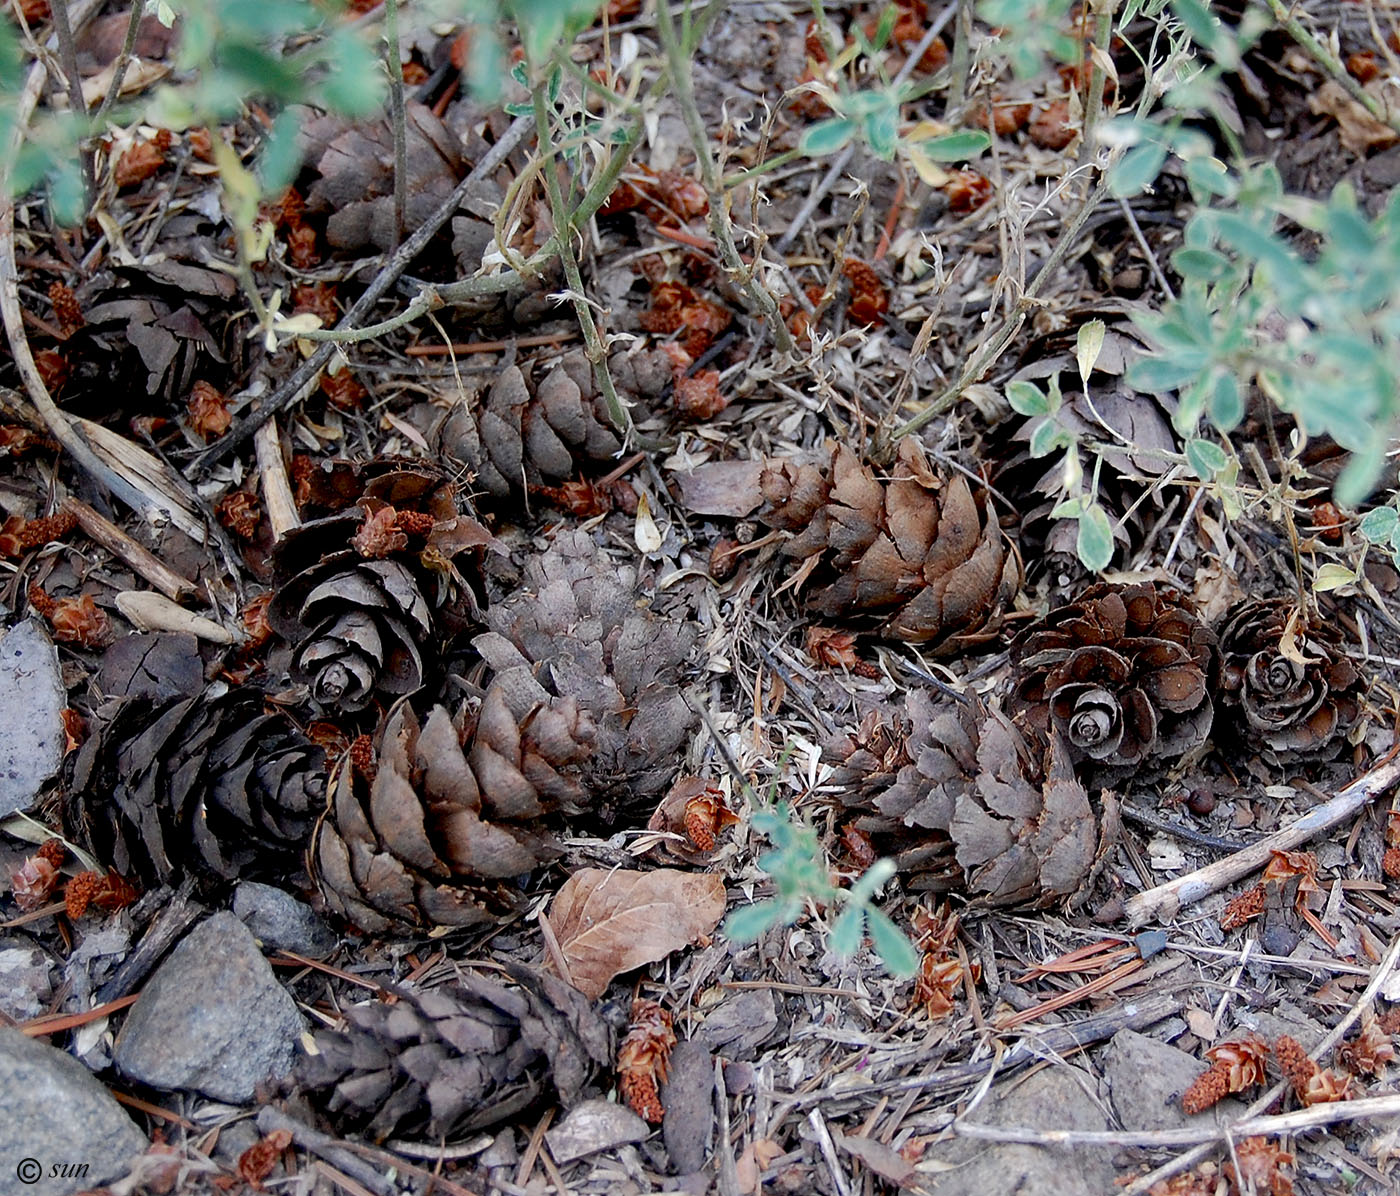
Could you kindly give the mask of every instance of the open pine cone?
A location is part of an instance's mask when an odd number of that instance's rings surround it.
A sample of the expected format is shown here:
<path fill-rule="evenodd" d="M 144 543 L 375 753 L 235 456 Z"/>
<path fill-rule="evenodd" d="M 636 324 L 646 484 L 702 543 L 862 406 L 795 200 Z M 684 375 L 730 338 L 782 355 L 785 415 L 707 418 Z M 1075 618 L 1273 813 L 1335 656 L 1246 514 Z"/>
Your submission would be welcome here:
<path fill-rule="evenodd" d="M 491 630 L 473 640 L 476 648 L 492 667 L 510 710 L 518 717 L 553 697 L 573 700 L 596 727 L 591 753 L 582 766 L 582 777 L 595 809 L 620 802 L 655 798 L 673 779 L 696 718 L 679 690 L 697 645 L 695 624 L 641 606 L 635 567 L 614 562 L 585 532 L 560 533 L 548 550 L 527 560 L 521 584 L 492 603 L 484 616 Z"/>
<path fill-rule="evenodd" d="M 916 691 L 907 698 L 907 718 L 868 717 L 857 735 L 831 745 L 827 756 L 842 762 L 830 780 L 847 805 L 872 811 L 856 817 L 855 828 L 876 838 L 876 846 L 892 852 L 901 873 L 911 876 L 914 888 L 945 888 L 963 885 L 986 903 L 999 905 L 1073 903 L 1086 895 L 1100 858 L 1117 836 L 1117 803 L 1109 793 L 1093 802 L 1075 775 L 1063 737 L 1052 731 L 1046 745 L 998 712 L 984 709 L 978 702 L 938 709 L 925 694 Z"/>
<path fill-rule="evenodd" d="M 347 712 L 362 710 L 380 697 L 394 698 L 416 692 L 426 681 L 425 652 L 438 631 L 435 611 L 442 605 L 444 578 L 453 573 L 452 558 L 468 550 L 479 550 L 492 540 L 487 530 L 470 517 L 456 512 L 451 488 L 411 469 L 374 478 L 357 506 L 295 528 L 280 541 L 273 556 L 279 583 L 266 612 L 270 625 L 293 646 L 292 676 L 309 686 L 311 699 L 324 708 Z M 457 593 L 467 611 L 456 622 L 465 623 L 480 610 L 469 586 L 459 586 Z"/>
<path fill-rule="evenodd" d="M 756 516 L 769 526 L 794 533 L 782 551 L 804 562 L 821 555 L 822 585 L 806 604 L 823 617 L 836 618 L 872 614 L 886 617 L 880 632 L 895 639 L 928 645 L 936 654 L 953 654 L 995 637 L 1005 607 L 1021 584 L 1020 558 L 989 509 L 985 492 L 976 492 L 962 474 L 944 478 L 933 470 L 917 440 L 902 439 L 891 479 L 883 482 L 845 445 L 834 448 L 829 468 L 772 461 L 759 480 L 765 503 Z"/>
<path fill-rule="evenodd" d="M 568 698 L 540 703 L 519 719 L 508 710 L 501 688 L 493 686 L 485 695 L 475 723 L 463 735 L 443 707 L 435 707 L 421 727 L 407 703 L 393 711 L 382 731 L 377 767 L 370 782 L 347 764 L 335 776 L 331 809 L 317 829 L 313 851 L 319 888 L 329 908 L 367 932 L 381 933 L 396 927 L 473 926 L 512 909 L 519 892 L 506 883 L 556 855 L 552 839 L 533 825 L 552 809 L 578 810 L 584 800 L 576 769 L 592 748 L 594 730 L 588 717 Z"/>
<path fill-rule="evenodd" d="M 1041 734 L 1053 727 L 1065 738 L 1073 761 L 1102 778 L 1138 770 L 1145 765 L 1167 763 L 1204 744 L 1214 719 L 1211 693 L 1217 675 L 1219 655 L 1214 634 L 1197 617 L 1189 600 L 1174 590 L 1149 583 L 1122 585 L 1097 583 L 1020 634 L 1011 646 L 1015 686 L 1011 703 Z"/>
<path fill-rule="evenodd" d="M 567 354 L 533 385 L 520 367 L 512 365 L 502 370 L 481 404 L 456 405 L 438 433 L 443 453 L 464 463 L 476 476 L 476 485 L 493 498 L 504 499 L 543 487 L 558 487 L 576 477 L 585 466 L 611 464 L 623 446 L 594 382 L 591 364 L 581 350 Z M 647 401 L 657 399 L 672 382 L 671 362 L 660 350 L 648 350 L 633 356 L 615 354 L 610 364 L 616 389 L 624 399 Z"/>
<path fill-rule="evenodd" d="M 129 698 L 106 702 L 92 717 L 89 735 L 76 756 L 70 787 L 76 820 L 86 825 L 95 850 L 121 874 L 161 883 L 185 872 L 211 873 L 224 879 L 278 877 L 295 870 L 326 800 L 324 755 L 283 715 L 266 713 L 259 695 L 246 689 L 163 701 Z"/>
<path fill-rule="evenodd" d="M 356 1130 L 377 1142 L 393 1134 L 424 1134 L 429 1140 L 477 1130 L 511 1119 L 552 1089 L 566 1108 L 579 1100 L 592 1073 L 611 1064 L 613 1033 L 582 994 L 559 979 L 519 965 L 509 965 L 512 987 L 463 972 L 452 985 L 429 989 L 408 985 L 390 989 L 397 1002 L 371 1001 L 344 1010 L 345 1028 L 317 1030 L 314 1053 L 301 1058 L 295 1074 L 302 1087 L 326 1093 L 326 1109 L 343 1128 Z"/>
<path fill-rule="evenodd" d="M 1228 719 L 1229 728 L 1254 750 L 1267 752 L 1280 759 L 1333 757 L 1346 745 L 1346 735 L 1360 718 L 1364 682 L 1360 671 L 1343 652 L 1341 635 L 1330 624 L 1300 618 L 1289 628 L 1298 607 L 1287 599 L 1245 602 L 1233 609 L 1220 626 L 1222 712 Z"/>

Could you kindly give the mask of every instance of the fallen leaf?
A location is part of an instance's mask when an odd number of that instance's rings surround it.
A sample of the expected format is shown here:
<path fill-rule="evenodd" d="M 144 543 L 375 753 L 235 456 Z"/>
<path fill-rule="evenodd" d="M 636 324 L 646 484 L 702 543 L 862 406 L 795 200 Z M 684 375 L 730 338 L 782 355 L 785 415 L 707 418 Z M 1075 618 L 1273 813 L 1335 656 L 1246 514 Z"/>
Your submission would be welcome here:
<path fill-rule="evenodd" d="M 658 960 L 715 929 L 724 913 L 725 893 L 721 877 L 666 869 L 648 872 L 583 869 L 571 876 L 556 895 L 547 918 L 562 951 L 573 985 L 593 1000 L 601 996 L 615 975 Z"/>
<path fill-rule="evenodd" d="M 638 499 L 635 520 L 635 541 L 639 550 L 646 555 L 660 550 L 664 540 L 652 514 L 646 494 L 640 493 Z"/>
<path fill-rule="evenodd" d="M 732 460 L 706 463 L 687 473 L 676 474 L 674 479 L 679 487 L 683 505 L 691 514 L 743 518 L 756 511 L 764 499 L 759 487 L 759 479 L 765 467 L 763 460 Z"/>
<path fill-rule="evenodd" d="M 918 1169 L 895 1150 L 873 1139 L 858 1135 L 843 1135 L 834 1131 L 833 1138 L 836 1146 L 854 1156 L 872 1172 L 891 1183 L 901 1187 L 910 1187 L 919 1176 Z"/>

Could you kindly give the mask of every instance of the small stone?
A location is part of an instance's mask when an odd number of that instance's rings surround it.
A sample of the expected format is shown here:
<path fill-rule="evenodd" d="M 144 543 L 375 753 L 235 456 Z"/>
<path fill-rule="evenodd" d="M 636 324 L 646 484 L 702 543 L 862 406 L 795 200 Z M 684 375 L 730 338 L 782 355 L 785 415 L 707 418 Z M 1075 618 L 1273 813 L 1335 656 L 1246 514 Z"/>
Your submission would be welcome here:
<path fill-rule="evenodd" d="M 700 1171 L 707 1161 L 714 1114 L 714 1061 L 708 1049 L 698 1039 L 679 1042 L 671 1051 L 667 1077 L 660 1093 L 665 1116 L 662 1124 L 663 1140 L 674 1171 L 677 1175 L 687 1175 Z"/>
<path fill-rule="evenodd" d="M 265 949 L 286 950 L 310 958 L 320 959 L 330 954 L 337 945 L 337 936 L 321 918 L 305 903 L 276 887 L 244 880 L 237 886 L 232 903 L 233 911 Z"/>
<path fill-rule="evenodd" d="M 42 1014 L 47 1008 L 53 993 L 52 975 L 56 960 L 45 950 L 36 944 L 17 938 L 0 939 L 0 1012 L 16 1022 L 22 1022 Z"/>
<path fill-rule="evenodd" d="M 0 1191 L 45 1196 L 61 1196 L 88 1189 L 126 1174 L 134 1157 L 145 1151 L 146 1137 L 106 1089 L 81 1063 L 67 1054 L 14 1029 L 0 1028 L 0 1169 Z"/>
<path fill-rule="evenodd" d="M 28 808 L 62 763 L 65 736 L 61 713 L 67 702 L 56 649 L 44 629 L 33 618 L 17 624 L 0 639 L 0 710 L 5 711 L 5 734 L 0 739 L 0 817 Z"/>
<path fill-rule="evenodd" d="M 1113 1106 L 1124 1128 L 1130 1131 L 1172 1129 L 1199 1122 L 1182 1111 L 1181 1096 L 1205 1069 L 1203 1061 L 1177 1048 L 1126 1028 L 1116 1034 L 1105 1049 L 1102 1064 Z M 1236 1102 L 1223 1102 L 1215 1108 L 1239 1110 Z"/>
<path fill-rule="evenodd" d="M 259 1083 L 290 1073 L 303 1024 L 293 999 L 277 981 L 249 931 L 234 914 L 222 911 L 195 927 L 157 971 L 131 1009 L 115 1043 L 114 1063 L 128 1077 L 161 1089 L 191 1089 L 215 1099 L 242 1104 L 252 1100 Z"/>
<path fill-rule="evenodd" d="M 779 1018 L 772 991 L 765 989 L 750 989 L 737 992 L 708 1012 L 698 1031 L 699 1037 L 713 1050 L 722 1053 L 727 1060 L 753 1060 L 759 1046 L 778 1030 Z"/>
<path fill-rule="evenodd" d="M 556 1164 L 563 1164 L 620 1145 L 640 1142 L 648 1137 L 650 1130 L 645 1121 L 627 1107 L 601 1098 L 583 1102 L 570 1111 L 561 1123 L 546 1132 L 545 1137 Z"/>

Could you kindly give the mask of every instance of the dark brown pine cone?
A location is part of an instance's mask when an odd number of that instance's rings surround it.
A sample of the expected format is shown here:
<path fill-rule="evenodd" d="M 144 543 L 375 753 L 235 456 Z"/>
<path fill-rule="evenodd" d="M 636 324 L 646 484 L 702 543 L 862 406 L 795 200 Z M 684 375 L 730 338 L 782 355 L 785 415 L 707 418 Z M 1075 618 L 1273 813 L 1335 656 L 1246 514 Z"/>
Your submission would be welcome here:
<path fill-rule="evenodd" d="M 223 879 L 275 877 L 280 881 L 298 868 L 314 824 L 325 808 L 325 763 L 323 755 L 284 715 L 265 713 L 261 695 L 247 690 L 211 691 L 192 697 L 156 701 L 140 698 L 115 699 L 102 706 L 91 717 L 89 735 L 76 756 L 71 781 L 70 808 L 89 833 L 96 853 L 124 876 L 138 876 L 147 882 L 164 882 L 186 872 L 211 873 Z"/>
<path fill-rule="evenodd" d="M 641 595 L 634 566 L 614 562 L 585 532 L 562 532 L 545 552 L 527 559 L 520 584 L 493 601 L 484 615 L 490 631 L 473 641 L 479 653 L 497 671 L 496 682 L 517 718 L 554 696 L 575 701 L 596 727 L 592 751 L 581 770 L 593 809 L 657 797 L 674 779 L 696 718 L 679 690 L 696 653 L 696 625 L 640 605 Z"/>
<path fill-rule="evenodd" d="M 1358 667 L 1344 654 L 1342 638 L 1334 627 L 1320 620 L 1307 621 L 1292 601 L 1282 599 L 1244 602 L 1229 613 L 1220 626 L 1222 712 L 1230 729 L 1254 750 L 1266 752 L 1279 759 L 1332 758 L 1346 746 L 1346 734 L 1358 722 L 1365 685 Z M 1290 621 L 1298 616 L 1290 633 Z"/>
<path fill-rule="evenodd" d="M 1048 748 L 998 712 L 986 710 L 977 703 L 937 708 L 923 692 L 910 693 L 902 717 L 868 717 L 858 734 L 828 747 L 828 757 L 841 762 L 830 780 L 846 805 L 872 812 L 857 816 L 855 828 L 874 837 L 877 850 L 889 851 L 913 888 L 934 889 L 965 887 L 986 903 L 1043 905 L 1084 899 L 1102 856 L 1117 836 L 1117 802 L 1109 793 L 1093 802 L 1074 773 L 1062 736 L 1051 733 Z"/>
<path fill-rule="evenodd" d="M 578 810 L 585 799 L 577 779 L 578 765 L 591 751 L 595 731 L 588 717 L 568 698 L 540 703 L 518 720 L 509 710 L 500 687 L 492 686 L 483 699 L 476 721 L 461 732 L 443 707 L 435 707 L 421 728 L 408 704 L 398 706 L 381 732 L 377 766 L 370 782 L 346 764 L 335 775 L 331 809 L 317 829 L 313 852 L 319 888 L 329 908 L 363 930 L 380 934 L 396 927 L 466 926 L 481 923 L 513 908 L 520 892 L 510 882 L 556 854 L 552 839 L 535 825 L 552 809 Z"/>
<path fill-rule="evenodd" d="M 882 615 L 881 633 L 895 639 L 928 645 L 937 654 L 953 654 L 994 638 L 1006 606 L 1019 588 L 1022 574 L 1019 556 L 991 513 L 984 490 L 975 492 L 964 476 L 936 474 L 915 438 L 903 439 L 891 478 L 882 482 L 848 447 L 836 446 L 828 468 L 773 461 L 759 479 L 765 502 L 756 517 L 770 526 L 794 533 L 782 551 L 804 563 L 820 555 L 819 588 L 806 599 L 809 608 L 825 618 Z"/>
<path fill-rule="evenodd" d="M 513 365 L 502 370 L 481 404 L 455 406 L 439 432 L 442 451 L 462 462 L 476 474 L 476 485 L 494 499 L 506 499 L 545 487 L 560 487 L 590 467 L 610 468 L 623 446 L 594 382 L 591 364 L 581 350 L 566 354 L 533 384 L 521 368 Z M 658 398 L 672 382 L 671 362 L 660 350 L 649 350 L 633 355 L 615 354 L 610 363 L 615 387 L 624 400 L 647 402 Z"/>
<path fill-rule="evenodd" d="M 469 516 L 457 513 L 450 487 L 419 471 L 406 470 L 374 477 L 355 507 L 302 525 L 284 536 L 273 553 L 278 584 L 267 610 L 268 623 L 293 646 L 292 675 L 309 687 L 311 699 L 327 710 L 353 712 L 366 708 L 378 698 L 394 698 L 418 691 L 430 671 L 424 654 L 438 634 L 439 613 L 448 597 L 445 587 L 459 554 L 480 550 L 492 540 L 487 530 Z M 459 628 L 480 611 L 469 586 L 457 588 L 451 622 Z"/>
<path fill-rule="evenodd" d="M 464 972 L 450 985 L 429 989 L 408 985 L 388 989 L 396 1002 L 371 1001 L 344 1009 L 345 1027 L 315 1032 L 315 1052 L 300 1059 L 295 1075 L 302 1087 L 324 1093 L 325 1107 L 338 1125 L 380 1142 L 392 1134 L 421 1135 L 437 1141 L 450 1134 L 465 1134 L 513 1118 L 541 1097 L 553 1092 L 566 1108 L 581 1099 L 590 1076 L 611 1064 L 613 1033 L 584 995 L 555 977 L 518 965 L 507 965 L 512 987 Z"/>
<path fill-rule="evenodd" d="M 1013 682 L 1012 708 L 1043 734 L 1053 726 L 1065 737 L 1072 759 L 1102 778 L 1139 770 L 1145 765 L 1165 764 L 1205 744 L 1213 719 L 1212 692 L 1220 660 L 1215 635 L 1199 621 L 1189 600 L 1174 590 L 1149 583 L 1122 585 L 1097 583 L 1020 634 L 1012 644 Z"/>

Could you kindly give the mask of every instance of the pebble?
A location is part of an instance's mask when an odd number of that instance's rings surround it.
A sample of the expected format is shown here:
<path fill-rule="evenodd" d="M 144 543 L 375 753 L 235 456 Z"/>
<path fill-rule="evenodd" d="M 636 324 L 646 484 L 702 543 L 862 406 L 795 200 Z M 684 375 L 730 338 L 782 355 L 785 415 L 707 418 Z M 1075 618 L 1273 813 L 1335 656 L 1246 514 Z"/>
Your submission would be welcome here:
<path fill-rule="evenodd" d="M 674 1173 L 687 1176 L 703 1169 L 709 1155 L 709 1144 L 714 1118 L 714 1061 L 708 1049 L 699 1040 L 683 1040 L 672 1049 L 666 1079 L 660 1092 L 664 1111 L 663 1139 Z"/>
<path fill-rule="evenodd" d="M 103 1085 L 77 1060 L 43 1041 L 9 1028 L 0 1028 L 0 1192 L 26 1193 L 30 1196 L 67 1196 L 128 1174 L 132 1160 L 146 1149 L 146 1137 Z"/>
<path fill-rule="evenodd" d="M 234 914 L 222 911 L 195 927 L 156 972 L 129 1013 L 115 1042 L 114 1063 L 125 1076 L 160 1089 L 186 1089 L 238 1105 L 252 1101 L 258 1084 L 290 1073 L 303 1025 L 294 1001 L 275 977 L 251 933 Z"/>
<path fill-rule="evenodd" d="M 305 903 L 276 887 L 244 880 L 236 888 L 232 904 L 233 911 L 265 949 L 290 951 L 308 958 L 319 959 L 329 955 L 337 945 L 337 937 L 327 924 Z"/>
<path fill-rule="evenodd" d="M 557 1125 L 546 1131 L 545 1138 L 555 1161 L 560 1165 L 622 1144 L 641 1142 L 649 1136 L 650 1130 L 646 1122 L 629 1108 L 603 1099 L 595 1099 L 580 1103 Z"/>

